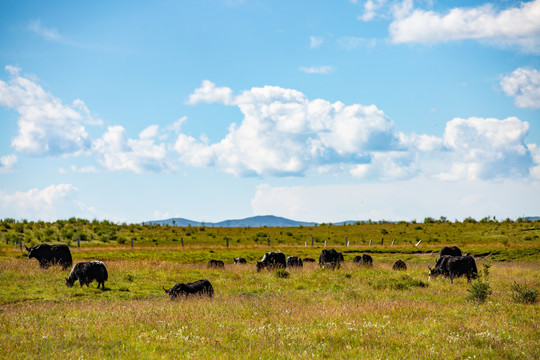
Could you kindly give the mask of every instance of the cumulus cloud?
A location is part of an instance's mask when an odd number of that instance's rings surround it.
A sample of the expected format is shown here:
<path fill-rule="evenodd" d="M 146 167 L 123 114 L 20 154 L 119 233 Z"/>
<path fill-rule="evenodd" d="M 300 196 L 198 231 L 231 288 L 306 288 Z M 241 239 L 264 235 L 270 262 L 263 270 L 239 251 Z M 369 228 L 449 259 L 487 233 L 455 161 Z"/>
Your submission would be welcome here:
<path fill-rule="evenodd" d="M 135 173 L 170 171 L 175 169 L 174 165 L 169 156 L 169 152 L 165 143 L 155 143 L 155 138 L 158 134 L 158 125 L 153 125 L 148 127 L 139 133 L 139 139 L 131 139 L 127 137 L 125 129 L 121 126 L 117 125 L 108 128 L 105 134 L 100 138 L 94 141 L 92 145 L 92 151 L 103 157 L 99 161 L 103 166 L 110 170 L 119 171 L 123 170 L 137 172 Z"/>
<path fill-rule="evenodd" d="M 226 105 L 230 104 L 232 99 L 232 89 L 225 87 L 216 88 L 215 84 L 207 80 L 204 80 L 200 88 L 196 89 L 194 93 L 190 95 L 188 101 L 187 99 L 187 104 L 194 105 L 201 102 L 212 103 L 216 102 L 225 104 Z"/>
<path fill-rule="evenodd" d="M 14 169 L 18 159 L 16 155 L 14 154 L 4 156 L 0 157 L 0 174 L 11 173 Z"/>
<path fill-rule="evenodd" d="M 178 136 L 175 147 L 183 162 L 197 166 L 207 166 L 214 165 L 227 172 L 242 176 L 251 175 L 303 175 L 310 167 L 333 163 L 353 163 L 359 159 L 364 158 L 372 151 L 392 148 L 394 142 L 393 123 L 385 114 L 374 105 L 366 106 L 358 104 L 347 106 L 340 102 L 331 103 L 321 99 L 310 100 L 302 93 L 296 90 L 269 86 L 244 91 L 235 97 L 229 88 L 220 88 L 219 92 L 230 94 L 226 97 L 208 95 L 203 99 L 212 98 L 225 104 L 237 106 L 244 116 L 240 125 L 232 124 L 227 135 L 220 142 L 209 144 L 184 134 Z M 202 86 L 203 89 L 216 89 L 215 85 L 205 81 Z M 195 94 L 203 92 L 198 89 Z"/>
<path fill-rule="evenodd" d="M 440 178 L 446 180 L 455 180 L 468 179 L 468 180 L 501 178 L 510 177 L 520 178 L 528 176 L 532 163 L 531 155 L 527 147 L 524 143 L 524 139 L 528 132 L 529 124 L 513 117 L 502 120 L 490 118 L 473 118 L 468 119 L 456 118 L 447 123 L 443 138 L 444 145 L 450 153 L 452 161 L 451 169 L 447 172 L 440 174 Z"/>
<path fill-rule="evenodd" d="M 86 122 L 94 124 L 99 122 L 89 115 L 89 111 L 81 100 L 75 100 L 71 106 L 63 104 L 61 100 L 46 92 L 40 85 L 30 78 L 20 75 L 20 69 L 7 65 L 6 69 L 12 78 L 6 82 L 0 79 L 0 105 L 14 110 L 19 113 L 18 125 L 19 133 L 12 140 L 11 146 L 16 150 L 30 156 L 54 156 L 79 154 L 89 148 L 90 143 L 88 134 L 83 124 Z"/>
<path fill-rule="evenodd" d="M 535 69 L 530 69 L 518 68 L 509 75 L 502 77 L 500 84 L 503 91 L 509 96 L 514 97 L 516 106 L 522 108 L 540 109 L 540 72 Z"/>
<path fill-rule="evenodd" d="M 310 67 L 300 67 L 299 70 L 308 74 L 329 74 L 335 71 L 335 68 L 332 66 L 314 66 Z"/>
<path fill-rule="evenodd" d="M 444 15 L 431 11 L 416 9 L 412 10 L 412 6 L 406 6 L 403 11 L 394 11 L 395 20 L 390 24 L 389 30 L 393 43 L 431 43 L 470 39 L 490 41 L 503 46 L 514 46 L 525 52 L 538 53 L 540 50 L 540 0 L 535 0 L 528 2 L 522 2 L 519 6 L 498 11 L 495 6 L 488 4 L 472 8 L 454 8 Z"/>

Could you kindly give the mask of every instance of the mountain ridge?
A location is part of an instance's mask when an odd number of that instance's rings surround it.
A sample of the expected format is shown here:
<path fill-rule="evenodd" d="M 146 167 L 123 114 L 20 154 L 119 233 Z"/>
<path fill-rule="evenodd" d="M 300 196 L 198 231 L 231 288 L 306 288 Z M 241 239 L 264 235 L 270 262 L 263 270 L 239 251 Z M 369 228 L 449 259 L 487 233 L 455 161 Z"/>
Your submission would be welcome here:
<path fill-rule="evenodd" d="M 309 222 L 297 221 L 282 217 L 271 215 L 260 215 L 256 216 L 240 219 L 234 219 L 217 222 L 204 222 L 181 218 L 173 218 L 162 220 L 146 221 L 142 224 L 178 226 L 198 226 L 221 227 L 286 227 L 313 226 L 319 225 L 315 222 Z"/>

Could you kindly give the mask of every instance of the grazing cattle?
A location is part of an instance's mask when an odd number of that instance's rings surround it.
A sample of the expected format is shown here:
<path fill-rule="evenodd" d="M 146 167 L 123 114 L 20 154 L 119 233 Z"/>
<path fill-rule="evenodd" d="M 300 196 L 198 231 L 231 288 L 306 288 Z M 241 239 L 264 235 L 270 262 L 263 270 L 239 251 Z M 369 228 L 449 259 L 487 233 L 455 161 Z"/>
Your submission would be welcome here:
<path fill-rule="evenodd" d="M 72 265 L 72 258 L 71 253 L 67 245 L 57 245 L 41 244 L 34 247 L 25 247 L 28 252 L 28 258 L 36 258 L 42 268 L 46 268 L 52 265 L 56 264 L 60 264 L 64 270 Z"/>
<path fill-rule="evenodd" d="M 296 256 L 289 256 L 286 260 L 286 266 L 289 267 L 303 267 L 303 263 L 302 259 Z"/>
<path fill-rule="evenodd" d="M 213 260 L 213 259 L 209 261 L 207 267 L 210 268 L 224 268 L 224 262 L 220 260 Z"/>
<path fill-rule="evenodd" d="M 453 246 L 451 247 L 443 247 L 440 253 L 440 257 L 447 255 L 452 256 L 463 256 L 462 252 L 457 246 Z"/>
<path fill-rule="evenodd" d="M 304 257 L 303 262 L 315 262 L 315 259 L 311 258 L 305 258 Z"/>
<path fill-rule="evenodd" d="M 237 264 L 246 264 L 247 262 L 245 258 L 237 257 L 239 258 L 234 258 L 234 263 Z"/>
<path fill-rule="evenodd" d="M 88 285 L 95 280 L 96 280 L 98 284 L 97 288 L 102 287 L 102 290 L 104 290 L 104 282 L 108 280 L 108 273 L 106 268 L 103 262 L 99 261 L 92 261 L 88 262 L 82 262 L 78 263 L 73 267 L 69 277 L 65 279 L 67 287 L 72 287 L 75 281 L 79 281 L 81 287 L 84 285 L 90 286 Z"/>
<path fill-rule="evenodd" d="M 267 252 L 263 257 L 261 261 L 257 263 L 257 269 L 258 273 L 261 269 L 267 268 L 269 269 L 278 268 L 286 268 L 286 258 L 284 253 L 278 252 Z"/>
<path fill-rule="evenodd" d="M 452 283 L 454 278 L 466 275 L 468 282 L 477 277 L 478 273 L 475 261 L 472 256 L 455 256 L 443 255 L 437 262 L 434 269 L 429 268 L 429 277 L 436 277 L 440 275 L 450 278 Z"/>
<path fill-rule="evenodd" d="M 167 290 L 163 287 L 166 293 L 169 295 L 170 299 L 174 299 L 180 296 L 200 295 L 198 296 L 206 295 L 213 298 L 214 291 L 211 284 L 208 280 L 204 279 L 195 282 L 189 283 L 178 283 L 173 287 Z"/>
<path fill-rule="evenodd" d="M 366 254 L 361 255 L 363 256 L 356 256 L 353 260 L 353 262 L 359 265 L 368 266 L 373 266 L 373 260 L 371 256 Z"/>
<path fill-rule="evenodd" d="M 407 266 L 405 262 L 401 260 L 397 260 L 394 264 L 392 268 L 394 270 L 407 270 Z"/>
<path fill-rule="evenodd" d="M 319 260 L 319 266 L 322 267 L 330 267 L 334 270 L 337 266 L 338 270 L 341 266 L 340 264 L 343 260 L 343 255 L 335 250 L 333 249 L 328 249 L 330 250 L 323 249 L 320 255 Z"/>

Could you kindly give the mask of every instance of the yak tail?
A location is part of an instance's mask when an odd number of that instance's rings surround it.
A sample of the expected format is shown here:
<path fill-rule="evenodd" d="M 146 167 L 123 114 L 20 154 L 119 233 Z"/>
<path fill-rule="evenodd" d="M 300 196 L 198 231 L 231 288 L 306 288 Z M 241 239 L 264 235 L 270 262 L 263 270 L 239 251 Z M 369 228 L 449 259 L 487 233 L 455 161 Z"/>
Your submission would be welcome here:
<path fill-rule="evenodd" d="M 163 290 L 167 293 L 168 291 L 167 288 L 166 290 L 164 286 L 162 286 Z"/>

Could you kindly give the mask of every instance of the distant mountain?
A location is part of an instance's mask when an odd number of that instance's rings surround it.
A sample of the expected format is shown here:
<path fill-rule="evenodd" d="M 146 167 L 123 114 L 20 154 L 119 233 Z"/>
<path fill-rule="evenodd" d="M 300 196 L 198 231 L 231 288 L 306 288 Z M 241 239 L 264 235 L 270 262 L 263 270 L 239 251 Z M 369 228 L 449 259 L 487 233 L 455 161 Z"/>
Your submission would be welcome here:
<path fill-rule="evenodd" d="M 195 221 L 183 218 L 173 218 L 164 220 L 148 221 L 144 222 L 144 224 L 160 225 L 179 226 L 185 227 L 186 226 L 203 226 L 213 227 L 211 226 L 220 227 L 261 227 L 265 226 L 270 227 L 287 227 L 310 226 L 315 226 L 318 224 L 314 222 L 302 222 L 271 215 L 264 216 L 256 216 L 243 219 L 229 220 L 214 223 L 212 222 L 203 222 Z"/>

